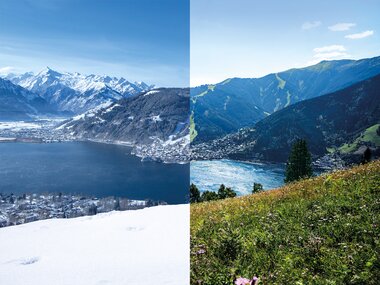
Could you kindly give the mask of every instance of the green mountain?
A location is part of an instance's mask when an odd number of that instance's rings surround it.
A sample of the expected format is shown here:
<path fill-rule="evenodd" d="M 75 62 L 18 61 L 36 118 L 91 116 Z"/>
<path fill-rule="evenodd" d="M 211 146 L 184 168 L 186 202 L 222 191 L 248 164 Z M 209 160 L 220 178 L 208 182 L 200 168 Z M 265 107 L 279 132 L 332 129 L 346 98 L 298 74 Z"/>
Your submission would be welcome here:
<path fill-rule="evenodd" d="M 191 106 L 194 122 L 193 143 L 199 143 L 214 139 L 236 131 L 241 128 L 250 126 L 271 114 L 295 103 L 339 90 L 358 82 L 380 74 L 380 57 L 358 60 L 347 60 L 323 61 L 315 65 L 304 68 L 292 69 L 282 72 L 265 76 L 261 78 L 232 78 L 215 85 L 203 85 L 191 89 Z"/>
<path fill-rule="evenodd" d="M 362 81 L 344 89 L 322 96 L 297 103 L 274 113 L 257 123 L 253 127 L 242 129 L 236 133 L 228 135 L 223 138 L 194 146 L 193 153 L 194 159 L 215 158 L 226 157 L 241 160 L 264 160 L 284 162 L 287 158 L 292 144 L 297 138 L 307 139 L 310 150 L 315 158 L 335 150 L 348 153 L 357 151 L 360 146 L 365 144 L 379 149 L 379 137 L 380 133 L 378 126 L 380 119 L 380 74 L 369 79 Z"/>

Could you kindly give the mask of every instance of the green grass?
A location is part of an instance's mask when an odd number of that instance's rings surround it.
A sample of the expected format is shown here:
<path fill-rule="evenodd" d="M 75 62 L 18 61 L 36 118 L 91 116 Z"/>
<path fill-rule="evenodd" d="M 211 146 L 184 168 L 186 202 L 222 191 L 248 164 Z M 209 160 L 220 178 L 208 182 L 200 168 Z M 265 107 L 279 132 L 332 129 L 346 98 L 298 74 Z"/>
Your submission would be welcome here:
<path fill-rule="evenodd" d="M 195 96 L 196 97 L 201 97 L 206 95 L 209 91 L 209 89 L 207 89 L 207 90 Z"/>
<path fill-rule="evenodd" d="M 275 74 L 277 81 L 278 79 L 278 89 L 284 89 L 286 82 L 285 80 L 281 79 L 277 73 Z"/>
<path fill-rule="evenodd" d="M 335 152 L 335 148 L 331 147 L 327 147 L 326 150 L 327 152 L 331 154 Z"/>
<path fill-rule="evenodd" d="M 291 95 L 289 91 L 287 91 L 287 102 L 284 107 L 286 107 L 290 105 L 291 101 Z"/>
<path fill-rule="evenodd" d="M 214 85 L 208 85 L 208 90 L 214 91 L 214 90 L 216 86 Z"/>
<path fill-rule="evenodd" d="M 196 102 L 196 98 L 199 97 L 201 97 L 207 95 L 209 91 L 214 91 L 214 90 L 216 86 L 214 85 L 208 85 L 207 88 L 208 89 L 194 96 L 193 104 L 194 103 Z"/>
<path fill-rule="evenodd" d="M 380 146 L 380 137 L 377 133 L 377 130 L 380 126 L 380 124 L 377 124 L 367 129 L 366 130 L 363 135 L 362 141 L 371 142 L 372 142 L 377 145 L 375 146 Z"/>
<path fill-rule="evenodd" d="M 195 127 L 194 114 L 192 111 L 190 118 L 190 142 L 191 142 L 195 139 L 198 134 L 196 129 Z"/>
<path fill-rule="evenodd" d="M 235 277 L 243 276 L 249 278 L 255 275 L 261 278 L 261 284 L 379 284 L 380 274 L 380 161 L 287 185 L 278 189 L 242 197 L 191 205 L 191 284 L 219 284 L 232 284 Z"/>
<path fill-rule="evenodd" d="M 376 132 L 380 125 L 380 124 L 375 124 L 364 131 L 362 135 L 355 139 L 352 143 L 348 143 L 344 144 L 340 147 L 339 148 L 340 152 L 345 153 L 350 153 L 356 151 L 363 142 L 371 142 L 375 144 L 378 148 L 380 145 L 380 137 Z"/>

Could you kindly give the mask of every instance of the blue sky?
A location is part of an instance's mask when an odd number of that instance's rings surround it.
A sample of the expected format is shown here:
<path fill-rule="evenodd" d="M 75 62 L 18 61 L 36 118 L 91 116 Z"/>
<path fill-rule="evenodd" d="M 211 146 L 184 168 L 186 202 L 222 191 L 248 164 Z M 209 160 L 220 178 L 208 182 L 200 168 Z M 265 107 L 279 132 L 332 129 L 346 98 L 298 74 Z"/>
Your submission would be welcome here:
<path fill-rule="evenodd" d="M 191 37 L 191 86 L 207 83 L 216 83 L 230 77 L 257 77 L 295 67 L 301 67 L 313 64 L 323 59 L 338 59 L 347 58 L 356 59 L 376 56 L 380 56 L 380 1 L 376 0 L 339 0 L 319 1 L 291 0 L 287 1 L 279 0 L 268 0 L 264 1 L 250 0 L 191 0 Z"/>
<path fill-rule="evenodd" d="M 36 0 L 0 0 L 0 73 L 33 71 L 37 72 L 47 66 L 58 71 L 78 72 L 88 74 L 105 74 L 115 76 L 121 76 L 134 81 L 143 81 L 161 86 L 189 86 L 189 0 Z"/>

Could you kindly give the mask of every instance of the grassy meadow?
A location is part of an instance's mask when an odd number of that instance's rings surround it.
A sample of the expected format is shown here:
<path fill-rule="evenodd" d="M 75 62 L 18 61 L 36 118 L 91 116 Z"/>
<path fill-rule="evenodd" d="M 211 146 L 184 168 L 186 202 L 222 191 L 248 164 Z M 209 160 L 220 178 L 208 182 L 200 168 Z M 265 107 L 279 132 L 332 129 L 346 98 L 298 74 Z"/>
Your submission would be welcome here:
<path fill-rule="evenodd" d="M 232 284 L 237 277 L 251 278 L 255 276 L 260 278 L 260 284 L 380 284 L 380 160 L 346 170 L 338 171 L 287 185 L 281 188 L 247 196 L 191 205 L 191 285 L 215 285 Z"/>

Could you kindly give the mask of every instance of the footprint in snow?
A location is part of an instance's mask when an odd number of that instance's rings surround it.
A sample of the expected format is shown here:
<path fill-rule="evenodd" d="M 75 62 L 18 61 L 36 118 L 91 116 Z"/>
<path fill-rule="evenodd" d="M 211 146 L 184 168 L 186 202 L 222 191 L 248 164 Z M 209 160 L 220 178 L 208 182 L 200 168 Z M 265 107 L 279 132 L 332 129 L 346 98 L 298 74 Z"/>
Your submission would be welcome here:
<path fill-rule="evenodd" d="M 33 264 L 39 261 L 39 257 L 30 257 L 32 258 L 28 258 L 21 260 L 20 259 L 20 264 L 23 265 L 28 265 Z"/>
<path fill-rule="evenodd" d="M 144 229 L 145 228 L 139 227 L 126 227 L 126 230 L 129 231 L 140 231 Z"/>
<path fill-rule="evenodd" d="M 28 265 L 33 264 L 39 261 L 40 258 L 38 257 L 32 257 L 28 258 L 16 259 L 10 260 L 4 263 L 5 264 L 15 263 L 21 265 Z"/>

